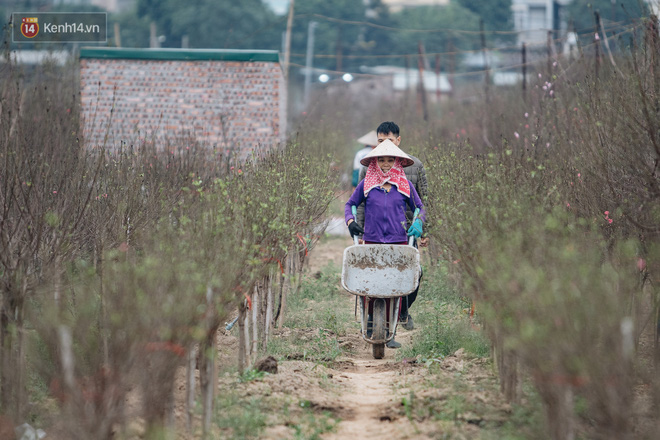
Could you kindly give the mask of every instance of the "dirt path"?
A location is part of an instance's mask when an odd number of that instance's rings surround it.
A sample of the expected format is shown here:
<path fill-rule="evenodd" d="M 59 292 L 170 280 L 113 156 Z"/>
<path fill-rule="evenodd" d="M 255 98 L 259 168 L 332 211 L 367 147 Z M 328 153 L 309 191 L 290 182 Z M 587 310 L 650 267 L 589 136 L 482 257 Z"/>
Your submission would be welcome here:
<path fill-rule="evenodd" d="M 372 347 L 356 334 L 348 337 L 355 348 L 354 355 L 342 361 L 344 368 L 338 375 L 343 384 L 341 393 L 336 400 L 335 407 L 342 407 L 343 418 L 334 432 L 326 434 L 322 438 L 326 440 L 355 439 L 377 439 L 386 438 L 390 439 L 425 438 L 411 423 L 407 418 L 398 416 L 402 401 L 408 392 L 406 385 L 406 377 L 412 373 L 412 367 L 406 362 L 395 362 L 396 350 L 386 348 L 385 359 L 377 360 L 372 357 Z M 341 267 L 343 249 L 353 244 L 347 236 L 344 240 L 338 239 L 330 240 L 317 246 L 310 255 L 309 269 L 312 273 L 332 261 L 336 266 Z M 409 344 L 413 335 L 417 330 L 410 332 L 400 329 L 396 339 L 403 344 Z M 352 308 L 354 299 L 351 295 L 346 295 L 346 307 Z"/>
<path fill-rule="evenodd" d="M 386 357 L 380 361 L 372 358 L 370 345 L 363 342 L 359 351 L 350 361 L 352 366 L 339 375 L 346 380 L 343 393 L 337 399 L 343 408 L 346 415 L 335 431 L 322 437 L 327 440 L 352 439 L 374 439 L 387 438 L 392 439 L 427 438 L 418 434 L 408 419 L 398 415 L 402 402 L 402 398 L 408 393 L 405 382 L 406 374 L 412 373 L 412 369 L 403 362 L 394 362 L 395 350 L 386 349 Z M 409 343 L 410 336 L 397 338 L 403 343 Z"/>

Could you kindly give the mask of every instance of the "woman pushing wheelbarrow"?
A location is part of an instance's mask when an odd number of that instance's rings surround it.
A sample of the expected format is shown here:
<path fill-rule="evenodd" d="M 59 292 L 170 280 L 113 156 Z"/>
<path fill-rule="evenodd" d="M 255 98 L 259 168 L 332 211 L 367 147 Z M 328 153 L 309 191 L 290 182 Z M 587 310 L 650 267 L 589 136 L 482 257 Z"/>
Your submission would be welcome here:
<path fill-rule="evenodd" d="M 365 179 L 359 183 L 345 206 L 346 223 L 355 243 L 345 250 L 342 271 L 342 285 L 348 291 L 360 297 L 362 335 L 365 340 L 373 345 L 373 356 L 378 359 L 384 357 L 384 347 L 397 348 L 401 345 L 394 339 L 400 311 L 401 298 L 414 291 L 418 285 L 420 272 L 419 253 L 412 245 L 415 238 L 419 238 L 423 233 L 422 223 L 425 217 L 423 205 L 414 187 L 406 177 L 403 168 L 413 164 L 413 160 L 389 140 L 385 140 L 360 161 L 367 169 Z M 363 202 L 365 207 L 364 231 L 355 220 L 355 208 Z M 406 206 L 416 213 L 412 225 L 407 228 Z M 363 241 L 356 237 L 363 233 Z"/>

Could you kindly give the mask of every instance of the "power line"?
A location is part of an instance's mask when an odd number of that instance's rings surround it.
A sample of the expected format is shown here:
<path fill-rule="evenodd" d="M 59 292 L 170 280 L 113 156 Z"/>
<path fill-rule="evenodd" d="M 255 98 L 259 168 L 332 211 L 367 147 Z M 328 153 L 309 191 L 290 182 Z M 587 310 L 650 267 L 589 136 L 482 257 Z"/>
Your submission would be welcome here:
<path fill-rule="evenodd" d="M 357 59 L 377 59 L 398 58 L 418 56 L 418 52 L 413 53 L 395 54 L 382 54 L 378 55 L 372 54 L 357 55 L 353 54 L 342 54 L 342 58 Z M 481 52 L 483 49 L 468 49 L 464 50 L 439 52 L 428 52 L 426 56 L 451 56 L 475 53 Z M 607 36 L 608 41 L 630 32 L 636 28 L 643 26 L 641 24 L 637 25 L 629 25 L 618 27 L 619 32 L 613 35 Z M 496 47 L 487 49 L 488 52 L 501 52 L 519 50 L 520 46 L 516 44 Z M 528 49 L 531 48 L 541 49 L 547 47 L 547 41 L 535 43 L 526 43 Z M 333 59 L 338 56 L 335 54 L 315 54 L 313 58 L 324 59 Z M 307 55 L 300 53 L 291 53 L 292 57 L 304 58 Z M 563 38 L 556 38 L 551 40 L 553 44 L 563 43 Z"/>
<path fill-rule="evenodd" d="M 543 62 L 542 60 L 538 60 L 525 63 L 520 63 L 512 64 L 486 69 L 467 72 L 453 73 L 447 75 L 457 78 L 482 74 L 488 71 L 506 71 L 519 69 L 525 66 L 532 67 Z M 369 73 L 362 73 L 342 71 L 327 69 L 321 69 L 325 72 L 343 76 L 344 73 L 351 73 L 354 77 L 373 78 L 381 78 L 388 75 L 384 75 Z M 605 37 L 608 39 L 613 39 L 625 34 L 632 32 L 637 28 L 642 27 L 642 25 L 630 25 L 622 30 L 619 34 Z M 600 41 L 594 41 L 582 46 L 583 49 L 587 49 L 596 45 L 600 44 Z M 447 53 L 458 54 L 469 52 L 475 52 L 478 50 L 464 51 L 449 52 Z M 304 68 L 303 64 L 289 63 L 293 66 Z M 491 52 L 497 51 L 497 49 L 487 49 Z M 420 56 L 416 53 L 414 54 L 408 54 L 411 56 Z M 405 57 L 406 55 L 395 55 L 399 57 Z M 427 56 L 433 55 L 430 52 Z"/>

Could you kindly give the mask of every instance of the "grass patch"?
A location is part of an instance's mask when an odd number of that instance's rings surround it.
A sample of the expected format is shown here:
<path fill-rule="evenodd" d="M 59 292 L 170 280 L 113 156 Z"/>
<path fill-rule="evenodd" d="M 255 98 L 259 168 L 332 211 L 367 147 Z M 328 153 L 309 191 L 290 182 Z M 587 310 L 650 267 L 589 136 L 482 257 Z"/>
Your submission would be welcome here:
<path fill-rule="evenodd" d="M 226 438 L 241 439 L 253 439 L 258 438 L 266 426 L 267 410 L 260 399 L 256 397 L 248 399 L 242 399 L 234 393 L 225 393 L 217 397 L 215 416 L 214 422 L 216 426 L 229 434 Z"/>
<path fill-rule="evenodd" d="M 411 308 L 411 314 L 422 329 L 414 339 L 412 345 L 401 349 L 399 356 L 405 358 L 415 357 L 419 355 L 423 359 L 429 359 L 445 357 L 462 348 L 468 353 L 477 357 L 488 357 L 490 350 L 490 343 L 483 333 L 471 323 L 465 311 L 469 309 L 470 304 L 450 287 L 446 278 L 446 271 L 440 266 L 434 266 L 425 270 L 418 298 Z"/>
<path fill-rule="evenodd" d="M 294 439 L 299 440 L 319 440 L 321 435 L 325 433 L 334 431 L 339 421 L 329 412 L 324 412 L 320 414 L 314 412 L 312 403 L 304 400 L 299 403 L 304 411 L 298 422 L 292 425 L 294 432 Z"/>
<path fill-rule="evenodd" d="M 314 332 L 296 331 L 289 335 L 272 339 L 268 345 L 268 352 L 279 358 L 294 360 L 302 360 L 323 363 L 329 363 L 334 361 L 344 353 L 337 336 L 323 329 L 319 329 Z"/>
<path fill-rule="evenodd" d="M 298 290 L 288 297 L 287 315 L 283 326 L 291 331 L 283 336 L 269 340 L 268 352 L 281 358 L 307 360 L 317 362 L 331 362 L 344 353 L 338 338 L 345 336 L 352 323 L 352 308 L 346 307 L 340 292 L 340 283 L 341 269 L 331 262 L 315 275 L 303 275 Z"/>

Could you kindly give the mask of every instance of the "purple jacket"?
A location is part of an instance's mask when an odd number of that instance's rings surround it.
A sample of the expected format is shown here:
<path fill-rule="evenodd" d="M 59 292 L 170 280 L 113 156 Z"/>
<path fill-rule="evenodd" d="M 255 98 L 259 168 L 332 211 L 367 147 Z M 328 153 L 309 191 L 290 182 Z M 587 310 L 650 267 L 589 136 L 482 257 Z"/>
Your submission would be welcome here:
<path fill-rule="evenodd" d="M 396 190 L 396 186 L 392 186 L 389 193 L 378 187 L 371 190 L 365 199 L 364 192 L 364 179 L 358 185 L 345 206 L 345 222 L 355 218 L 351 211 L 351 205 L 359 206 L 363 201 L 365 205 L 365 213 L 364 240 L 380 243 L 397 243 L 407 241 L 406 204 L 414 212 L 415 208 L 420 208 L 419 218 L 423 221 L 425 217 L 425 212 L 420 198 L 413 184 L 409 181 L 411 197 L 407 197 Z"/>

